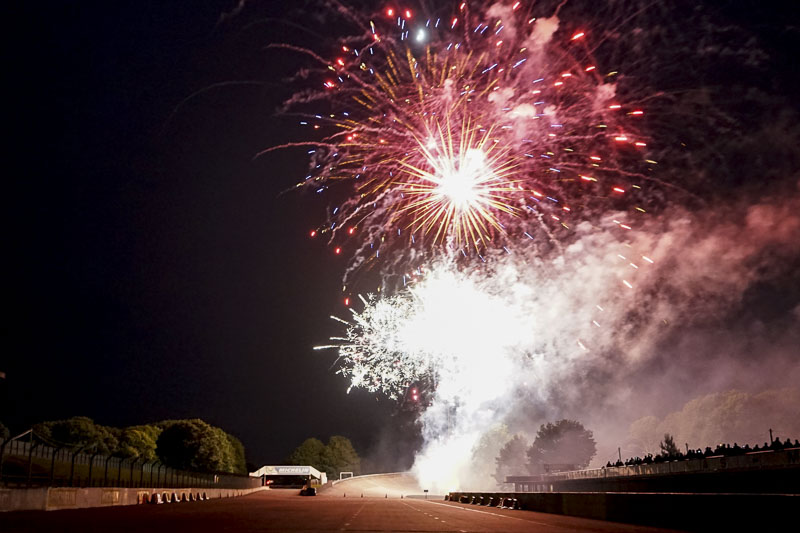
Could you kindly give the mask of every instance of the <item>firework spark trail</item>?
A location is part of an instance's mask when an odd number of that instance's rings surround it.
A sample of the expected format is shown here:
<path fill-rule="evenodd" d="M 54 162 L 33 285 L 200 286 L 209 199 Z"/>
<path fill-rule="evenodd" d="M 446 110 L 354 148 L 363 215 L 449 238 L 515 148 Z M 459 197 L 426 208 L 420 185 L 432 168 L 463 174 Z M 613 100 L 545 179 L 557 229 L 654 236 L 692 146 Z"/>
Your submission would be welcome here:
<path fill-rule="evenodd" d="M 319 130 L 325 137 L 313 155 L 311 173 L 299 184 L 320 193 L 352 187 L 333 211 L 327 224 L 314 230 L 314 235 L 327 235 L 335 250 L 355 250 L 346 282 L 364 266 L 382 262 L 382 272 L 406 270 L 409 259 L 443 244 L 479 257 L 517 246 L 521 239 L 537 238 L 558 241 L 576 224 L 612 207 L 620 196 L 632 195 L 630 219 L 645 211 L 634 209 L 637 192 L 648 180 L 654 162 L 644 158 L 645 144 L 636 124 L 645 111 L 616 98 L 615 72 L 607 72 L 594 63 L 586 31 L 561 27 L 556 17 L 535 19 L 522 5 L 455 5 L 452 15 L 424 17 L 410 11 L 389 8 L 369 19 L 335 1 L 334 9 L 364 30 L 364 34 L 342 40 L 340 55 L 327 61 L 314 51 L 299 49 L 327 68 L 320 90 L 297 94 L 284 108 L 302 114 L 301 124 Z M 329 108 L 325 113 L 308 112 L 307 106 L 323 100 Z"/>
<path fill-rule="evenodd" d="M 621 280 L 615 254 L 633 218 L 645 211 L 634 202 L 655 162 L 644 158 L 645 143 L 635 124 L 645 111 L 616 100 L 615 72 L 602 72 L 591 56 L 584 30 L 562 30 L 556 17 L 538 19 L 499 3 L 470 9 L 461 6 L 453 17 L 414 21 L 410 13 L 386 12 L 365 24 L 366 35 L 345 40 L 340 57 L 330 59 L 322 90 L 302 92 L 285 104 L 287 111 L 323 101 L 330 105 L 329 113 L 301 112 L 302 125 L 317 129 L 324 137 L 313 146 L 311 172 L 299 185 L 321 193 L 345 186 L 353 190 L 332 212 L 330 221 L 311 235 L 326 234 L 338 255 L 344 245 L 356 249 L 348 275 L 390 256 L 379 269 L 385 274 L 401 273 L 406 292 L 361 298 L 364 308 L 344 321 L 345 335 L 322 347 L 338 350 L 339 373 L 350 379 L 350 386 L 399 398 L 413 385 L 430 382 L 428 407 L 422 415 L 425 444 L 415 467 L 420 478 L 435 487 L 456 487 L 471 450 L 488 426 L 502 416 L 510 387 L 522 386 L 517 377 L 524 375 L 545 399 L 549 385 L 589 349 L 601 351 L 608 347 L 598 313 L 620 299 L 620 288 L 632 291 L 635 273 Z M 597 257 L 614 268 L 601 268 L 604 291 L 591 291 L 565 302 L 563 296 L 575 292 L 557 270 L 592 264 L 583 277 L 597 276 Z M 616 203 L 622 196 L 630 196 L 629 212 L 619 212 Z M 354 21 L 359 15 L 336 3 Z M 318 63 L 325 61 L 317 53 L 306 51 Z M 590 251 L 592 238 L 604 243 Z M 572 313 L 569 327 L 558 323 Z"/>
<path fill-rule="evenodd" d="M 653 176 L 654 161 L 638 125 L 645 112 L 639 103 L 658 96 L 619 90 L 616 71 L 593 60 L 592 27 L 568 27 L 558 18 L 563 2 L 550 17 L 536 18 L 518 4 L 457 4 L 452 15 L 425 17 L 388 10 L 370 20 L 334 1 L 335 9 L 364 31 L 341 42 L 339 58 L 299 49 L 326 66 L 321 89 L 302 92 L 285 104 L 321 137 L 309 151 L 312 171 L 297 185 L 337 199 L 328 222 L 310 233 L 327 237 L 335 252 L 353 256 L 344 284 L 365 268 L 402 278 L 404 290 L 385 284 L 380 297 L 368 294 L 342 323 L 345 333 L 323 348 L 337 350 L 339 373 L 350 379 L 350 386 L 399 398 L 412 386 L 427 384 L 426 408 L 421 417 L 425 444 L 414 466 L 423 483 L 445 490 L 465 485 L 472 450 L 486 430 L 509 414 L 517 390 L 545 404 L 557 388 L 561 396 L 579 395 L 564 385 L 589 369 L 634 366 L 648 359 L 675 319 L 724 307 L 727 292 L 734 298 L 745 289 L 734 282 L 742 256 L 725 256 L 712 267 L 708 255 L 685 253 L 694 245 L 707 246 L 686 229 L 694 223 L 708 228 L 709 240 L 734 248 L 731 230 L 718 222 L 700 224 L 696 216 L 680 208 L 660 217 L 644 217 L 652 189 L 677 187 Z M 689 295 L 710 278 L 719 280 L 700 305 L 688 306 Z M 673 280 L 678 255 L 689 255 L 692 268 Z M 742 252 L 749 260 L 758 256 L 768 238 Z M 325 113 L 307 110 L 324 102 Z M 760 234 L 762 229 L 746 226 L 738 229 Z M 676 302 L 658 294 L 682 295 Z"/>

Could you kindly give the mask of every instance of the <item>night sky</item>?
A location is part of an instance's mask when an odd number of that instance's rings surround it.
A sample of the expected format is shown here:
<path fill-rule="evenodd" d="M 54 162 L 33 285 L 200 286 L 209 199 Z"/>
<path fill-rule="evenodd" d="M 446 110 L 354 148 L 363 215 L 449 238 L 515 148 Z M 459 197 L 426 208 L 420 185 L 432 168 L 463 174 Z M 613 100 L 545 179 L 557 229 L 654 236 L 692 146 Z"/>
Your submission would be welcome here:
<path fill-rule="evenodd" d="M 297 66 L 263 49 L 267 43 L 287 38 L 277 23 L 263 21 L 251 29 L 216 27 L 221 14 L 233 7 L 229 1 L 186 4 L 177 2 L 51 3 L 15 7 L 14 20 L 23 25 L 16 44 L 19 54 L 7 53 L 15 75 L 6 77 L 16 96 L 7 101 L 12 145 L 5 148 L 14 163 L 6 171 L 6 232 L 15 252 L 7 254 L 9 303 L 5 327 L 11 342 L 3 358 L 8 400 L 0 420 L 17 431 L 41 420 L 83 415 L 107 425 L 123 426 L 171 418 L 199 417 L 240 437 L 254 462 L 278 462 L 307 436 L 347 435 L 363 452 L 394 407 L 364 394 L 344 394 L 346 382 L 332 373 L 332 356 L 311 350 L 334 332 L 329 315 L 339 307 L 341 268 L 322 243 L 307 239 L 308 230 L 323 219 L 325 204 L 300 194 L 280 194 L 300 176 L 307 164 L 302 150 L 254 160 L 256 152 L 287 139 L 297 122 L 274 118 L 275 107 L 289 94 L 276 75 L 293 73 Z M 286 16 L 285 10 L 265 4 L 250 20 Z M 259 81 L 211 89 L 187 100 L 195 92 L 218 82 Z"/>
<path fill-rule="evenodd" d="M 282 2 L 254 2 L 240 19 L 220 21 L 221 14 L 232 11 L 237 2 L 211 0 L 202 2 L 64 2 L 20 3 L 6 8 L 6 23 L 14 29 L 5 46 L 6 167 L 5 172 L 6 298 L 5 342 L 0 370 L 7 374 L 0 420 L 17 432 L 36 422 L 83 415 L 105 425 L 124 426 L 166 419 L 199 417 L 241 438 L 253 463 L 278 463 L 307 436 L 348 435 L 362 453 L 372 448 L 386 426 L 392 426 L 393 403 L 364 392 L 345 393 L 347 382 L 333 373 L 333 354 L 311 351 L 338 329 L 328 316 L 341 310 L 341 278 L 346 259 L 335 257 L 323 242 L 308 239 L 308 231 L 324 219 L 325 199 L 284 191 L 303 176 L 308 162 L 302 149 L 253 158 L 262 149 L 303 136 L 295 120 L 275 116 L 276 107 L 297 88 L 280 81 L 297 70 L 298 57 L 264 49 L 268 43 L 291 40 L 296 29 L 275 19 L 299 20 Z M 754 1 L 730 9 L 731 20 L 751 24 L 789 70 L 775 76 L 780 92 L 798 79 L 797 68 L 774 29 L 792 10 L 749 13 Z"/>

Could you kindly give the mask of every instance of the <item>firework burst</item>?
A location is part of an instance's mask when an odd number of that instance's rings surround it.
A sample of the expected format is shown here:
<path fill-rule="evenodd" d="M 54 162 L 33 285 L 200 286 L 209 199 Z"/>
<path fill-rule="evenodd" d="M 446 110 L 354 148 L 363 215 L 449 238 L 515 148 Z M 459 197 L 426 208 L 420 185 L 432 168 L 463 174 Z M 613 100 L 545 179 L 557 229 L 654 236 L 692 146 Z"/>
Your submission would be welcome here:
<path fill-rule="evenodd" d="M 512 179 L 518 165 L 510 154 L 510 148 L 499 148 L 492 138 L 493 127 L 483 128 L 479 125 L 474 126 L 467 120 L 455 145 L 450 123 L 443 127 L 437 123 L 435 131 L 429 133 L 426 142 L 418 138 L 419 152 L 426 163 L 420 168 L 404 161 L 399 162 L 408 177 L 407 181 L 399 184 L 398 189 L 403 196 L 408 195 L 410 200 L 399 210 L 399 216 L 411 219 L 407 226 L 413 235 L 420 232 L 424 235 L 433 232 L 434 243 L 448 236 L 454 236 L 456 245 L 471 243 L 478 250 L 480 244 L 484 244 L 492 229 L 502 232 L 503 228 L 497 218 L 504 215 L 514 215 L 516 210 L 511 195 L 517 191 L 516 182 Z"/>
<path fill-rule="evenodd" d="M 652 164 L 641 152 L 646 146 L 635 123 L 645 111 L 616 98 L 616 72 L 604 70 L 593 59 L 588 35 L 579 28 L 561 28 L 556 18 L 537 18 L 520 3 L 506 6 L 499 4 L 476 6 L 455 4 L 450 15 L 420 17 L 415 13 L 390 8 L 367 19 L 337 3 L 337 10 L 362 29 L 360 34 L 341 40 L 339 55 L 327 59 L 305 50 L 326 69 L 320 75 L 321 89 L 302 92 L 286 103 L 286 110 L 303 115 L 301 123 L 324 134 L 320 142 L 313 142 L 311 172 L 299 185 L 336 199 L 327 224 L 314 229 L 313 235 L 327 235 L 334 250 L 350 250 L 354 259 L 349 274 L 388 257 L 383 269 L 406 270 L 409 257 L 442 244 L 481 257 L 496 250 L 508 251 L 524 239 L 562 240 L 577 222 L 595 217 L 628 195 L 631 217 L 643 212 L 634 202 Z M 325 114 L 303 111 L 322 102 L 328 108 Z"/>
<path fill-rule="evenodd" d="M 414 468 L 426 485 L 456 488 L 476 469 L 470 455 L 490 425 L 512 419 L 521 399 L 543 405 L 581 397 L 581 385 L 604 390 L 629 368 L 641 368 L 676 324 L 698 314 L 697 286 L 718 275 L 726 253 L 688 237 L 698 218 L 665 193 L 679 186 L 655 178 L 656 161 L 641 127 L 647 110 L 648 131 L 658 132 L 660 154 L 670 158 L 674 170 L 675 149 L 693 131 L 731 132 L 732 128 L 705 127 L 725 113 L 715 113 L 705 88 L 681 111 L 676 94 L 649 91 L 647 85 L 679 78 L 692 65 L 674 62 L 672 44 L 683 47 L 686 59 L 715 47 L 686 45 L 683 18 L 666 46 L 663 28 L 683 6 L 637 1 L 596 4 L 586 1 L 458 3 L 427 13 L 389 8 L 367 17 L 335 0 L 322 0 L 353 32 L 326 50 L 280 45 L 313 58 L 321 68 L 303 71 L 303 78 L 317 86 L 292 96 L 282 111 L 298 115 L 308 133 L 302 142 L 283 145 L 309 147 L 310 173 L 296 185 L 329 197 L 329 218 L 310 233 L 327 239 L 332 251 L 351 258 L 344 280 L 345 303 L 348 307 L 368 269 L 380 278 L 340 322 L 344 332 L 324 348 L 337 351 L 337 371 L 357 387 L 397 399 L 426 396 L 419 413 L 424 442 Z M 699 257 L 677 282 L 673 272 L 686 250 Z M 702 180 L 710 171 L 686 179 L 672 169 L 676 184 Z M 728 249 L 737 247 L 724 231 L 717 232 Z M 637 62 L 627 79 L 617 71 Z M 692 123 L 697 109 L 712 116 Z M 645 218 L 650 206 L 667 211 Z M 729 35 L 718 49 L 728 51 Z M 608 401 L 588 395 L 589 403 Z M 670 296 L 689 302 L 679 306 Z M 715 135 L 700 135 L 703 144 Z"/>

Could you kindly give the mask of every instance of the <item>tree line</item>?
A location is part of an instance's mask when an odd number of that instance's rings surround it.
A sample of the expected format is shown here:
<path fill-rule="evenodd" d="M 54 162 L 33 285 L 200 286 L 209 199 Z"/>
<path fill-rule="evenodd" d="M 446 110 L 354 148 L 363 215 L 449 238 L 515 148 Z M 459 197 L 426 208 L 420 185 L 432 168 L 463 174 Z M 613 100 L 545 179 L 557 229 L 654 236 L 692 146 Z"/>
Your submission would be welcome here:
<path fill-rule="evenodd" d="M 89 417 L 73 417 L 68 419 L 38 423 L 33 426 L 34 433 L 53 446 L 68 446 L 72 448 L 81 448 L 87 453 L 95 453 L 150 462 L 157 460 L 170 467 L 184 470 L 246 474 L 247 470 L 244 445 L 235 437 L 200 419 L 166 420 L 149 424 L 118 428 L 97 424 Z"/>
<path fill-rule="evenodd" d="M 586 468 L 596 453 L 596 445 L 592 431 L 588 430 L 578 421 L 563 419 L 553 423 L 546 423 L 541 425 L 533 442 L 530 445 L 522 435 L 515 435 L 501 448 L 496 460 L 496 471 L 494 476 L 498 483 L 504 483 L 507 476 L 515 476 L 544 473 L 550 467 L 561 470 Z"/>
<path fill-rule="evenodd" d="M 330 480 L 338 479 L 341 472 L 352 472 L 357 476 L 360 472 L 360 458 L 349 439 L 342 436 L 332 436 L 328 441 L 327 445 L 317 438 L 308 438 L 293 451 L 285 460 L 286 464 L 312 466 L 321 472 L 325 472 Z"/>

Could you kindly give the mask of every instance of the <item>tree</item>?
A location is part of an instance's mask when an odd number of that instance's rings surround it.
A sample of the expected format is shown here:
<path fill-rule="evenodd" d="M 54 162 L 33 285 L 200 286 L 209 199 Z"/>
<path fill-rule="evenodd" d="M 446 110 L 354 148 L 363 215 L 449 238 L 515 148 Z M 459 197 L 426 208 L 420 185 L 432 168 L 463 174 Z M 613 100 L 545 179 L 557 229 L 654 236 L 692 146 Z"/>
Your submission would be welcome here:
<path fill-rule="evenodd" d="M 337 479 L 341 472 L 346 471 L 358 473 L 360 466 L 360 458 L 354 448 L 350 440 L 342 436 L 332 436 L 324 450 L 322 456 L 323 467 L 330 478 Z"/>
<path fill-rule="evenodd" d="M 325 449 L 323 442 L 315 438 L 308 438 L 290 454 L 285 462 L 290 465 L 308 465 L 316 468 L 322 470 L 322 456 Z"/>
<path fill-rule="evenodd" d="M 93 420 L 87 417 L 80 416 L 58 421 L 49 421 L 34 425 L 34 431 L 40 436 L 58 446 L 62 445 L 92 449 L 102 454 L 110 454 L 116 451 L 118 444 L 118 439 L 114 433 L 114 429 L 95 424 Z"/>
<path fill-rule="evenodd" d="M 327 473 L 329 478 L 334 479 L 339 477 L 340 472 L 345 471 L 359 472 L 360 468 L 360 459 L 350 440 L 342 436 L 332 436 L 326 445 L 318 439 L 314 438 L 307 439 L 290 454 L 286 461 L 290 465 L 309 465 Z"/>
<path fill-rule="evenodd" d="M 161 461 L 173 468 L 189 470 L 234 472 L 234 452 L 226 433 L 220 429 L 212 426 L 199 419 L 161 422 L 165 427 L 157 439 L 157 453 Z"/>
<path fill-rule="evenodd" d="M 1 421 L 0 424 L 0 440 L 4 440 L 9 438 L 10 437 L 10 433 L 7 427 L 3 425 Z"/>
<path fill-rule="evenodd" d="M 478 442 L 473 448 L 471 460 L 472 466 L 459 481 L 463 490 L 480 490 L 493 484 L 496 478 L 496 461 L 502 448 L 512 437 L 505 424 L 500 423 L 493 426 L 486 431 Z"/>
<path fill-rule="evenodd" d="M 664 433 L 664 440 L 660 442 L 660 447 L 662 454 L 668 457 L 674 456 L 678 456 L 681 452 L 674 441 L 674 437 L 668 433 Z"/>
<path fill-rule="evenodd" d="M 585 428 L 581 423 L 573 420 L 564 419 L 553 423 L 541 424 L 534 442 L 527 451 L 529 469 L 531 473 L 541 473 L 544 469 L 544 465 L 572 465 L 577 468 L 586 468 L 596 453 L 596 444 L 593 437 L 593 433 Z"/>
<path fill-rule="evenodd" d="M 136 458 L 142 461 L 150 462 L 156 460 L 157 456 L 157 440 L 162 430 L 160 427 L 149 425 L 127 427 L 121 430 L 118 439 L 118 443 L 116 451 L 116 455 L 128 458 Z"/>
<path fill-rule="evenodd" d="M 505 483 L 506 476 L 523 475 L 526 473 L 526 454 L 527 444 L 524 438 L 520 435 L 515 435 L 500 449 L 499 454 L 495 459 L 496 467 L 494 477 L 498 484 Z"/>
<path fill-rule="evenodd" d="M 232 450 L 232 471 L 235 473 L 246 474 L 250 471 L 247 465 L 245 449 L 240 440 L 232 435 L 226 434 Z M 254 471 L 257 468 L 253 468 Z"/>
<path fill-rule="evenodd" d="M 152 424 L 119 428 L 100 426 L 87 417 L 74 417 L 66 420 L 44 422 L 34 425 L 34 431 L 45 440 L 56 446 L 68 446 L 102 454 L 151 462 L 158 459 L 170 467 L 181 469 L 247 474 L 245 448 L 237 438 L 199 419 L 183 420 L 168 420 Z"/>

